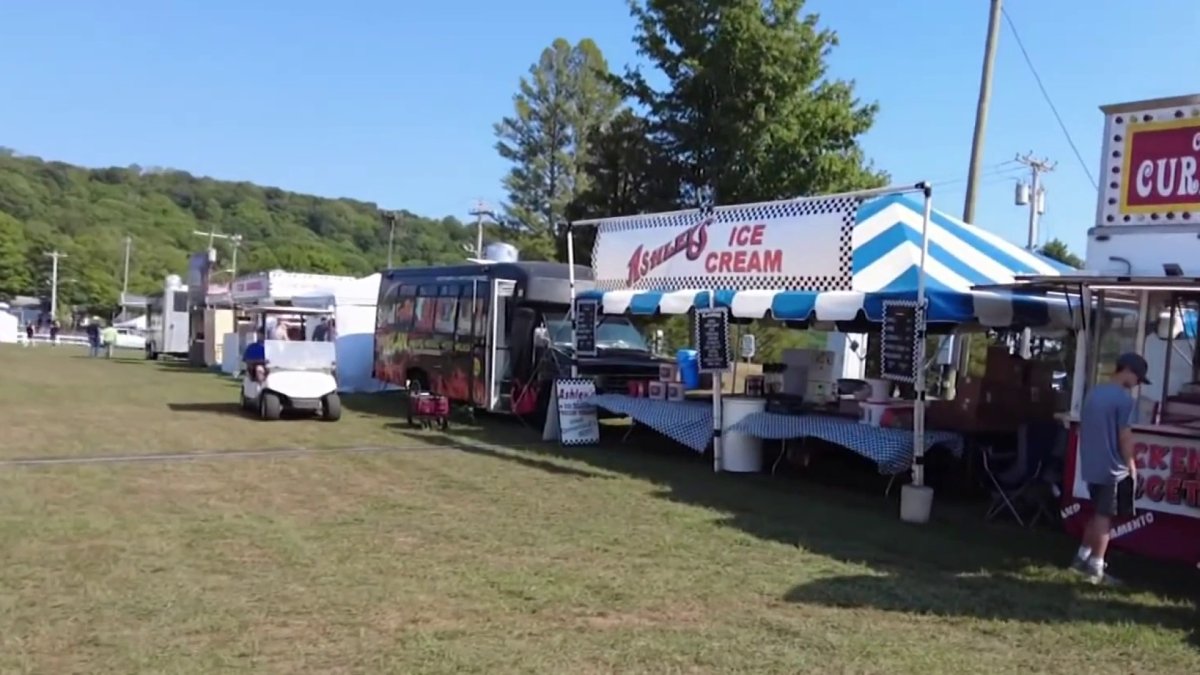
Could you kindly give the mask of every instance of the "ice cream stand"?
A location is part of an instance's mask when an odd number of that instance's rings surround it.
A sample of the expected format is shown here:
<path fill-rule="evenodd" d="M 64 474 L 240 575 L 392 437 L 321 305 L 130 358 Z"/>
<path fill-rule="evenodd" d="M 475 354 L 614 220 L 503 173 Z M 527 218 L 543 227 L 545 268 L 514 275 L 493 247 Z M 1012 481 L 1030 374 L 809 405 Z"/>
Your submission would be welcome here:
<path fill-rule="evenodd" d="M 1070 310 L 1061 302 L 971 289 L 983 279 L 1013 280 L 1016 273 L 1060 274 L 1064 268 L 932 209 L 932 190 L 923 185 L 779 202 L 579 222 L 573 225 L 598 228 L 592 263 L 596 273 L 596 289 L 579 297 L 600 303 L 601 314 L 680 314 L 720 307 L 738 321 L 770 318 L 796 325 L 855 332 L 884 322 L 885 305 L 900 302 L 922 309 L 911 338 L 912 364 L 925 363 L 926 318 L 943 330 L 959 324 L 991 326 L 1071 324 Z M 834 442 L 876 462 L 882 472 L 894 475 L 911 467 L 913 482 L 902 490 L 902 516 L 916 522 L 928 517 L 930 493 L 924 481 L 924 454 L 933 442 L 946 444 L 961 452 L 962 439 L 925 430 L 925 368 L 914 368 L 909 380 L 916 395 L 908 402 L 913 430 L 905 439 L 901 430 L 808 416 L 774 416 L 755 412 L 733 425 L 725 424 L 719 374 L 710 410 L 665 406 L 656 402 L 608 395 L 596 405 L 634 417 L 642 413 L 656 430 L 700 452 L 711 439 L 715 470 L 730 470 L 722 455 L 730 436 L 749 431 L 759 438 L 815 437 Z M 783 422 L 805 424 L 805 429 L 781 428 Z M 658 427 L 653 423 L 659 407 L 664 409 Z"/>
<path fill-rule="evenodd" d="M 1138 480 L 1135 490 L 1135 516 L 1115 522 L 1111 545 L 1147 556 L 1200 565 L 1200 353 L 1197 349 L 1196 319 L 1200 300 L 1200 95 L 1104 106 L 1103 183 L 1099 191 L 1095 222 L 1088 235 L 1085 271 L 1056 278 L 1028 277 L 1015 284 L 1025 292 L 1074 294 L 1085 309 L 1083 327 L 1078 331 L 1070 413 L 1061 418 L 1070 430 L 1062 491 L 1062 515 L 1067 531 L 1079 536 L 1093 509 L 1079 475 L 1078 414 L 1087 389 L 1111 375 L 1117 355 L 1130 351 L 1142 354 L 1149 364 L 1149 383 L 1136 390 L 1136 419 L 1133 424 Z"/>
<path fill-rule="evenodd" d="M 815 320 L 830 327 L 862 319 L 864 314 L 881 313 L 884 300 L 905 300 L 919 309 L 912 337 L 913 363 L 925 362 L 926 261 L 929 256 L 929 225 L 932 209 L 932 188 L 922 184 L 784 201 L 575 222 L 572 227 L 589 226 L 598 229 L 592 259 L 597 288 L 580 295 L 582 299 L 599 302 L 601 314 L 680 314 L 721 309 L 741 319 Z M 907 194 L 921 194 L 915 287 L 898 297 L 857 291 L 854 284 L 855 226 L 859 209 L 871 199 L 901 197 Z M 921 523 L 928 519 L 933 493 L 924 482 L 924 457 L 926 449 L 924 368 L 913 369 L 912 433 L 905 460 L 911 464 L 913 481 L 902 489 L 901 517 Z M 710 413 L 687 422 L 693 448 L 703 448 L 711 438 L 715 471 L 724 469 L 723 436 L 731 431 L 723 421 L 722 373 L 716 373 Z M 633 416 L 644 414 L 665 435 L 684 425 L 679 409 L 670 410 L 653 402 L 597 399 L 596 405 Z M 1014 309 L 1011 300 L 978 293 L 980 306 L 992 298 L 1010 320 Z M 710 426 L 701 435 L 697 420 Z M 966 313 L 974 312 L 968 300 Z"/>

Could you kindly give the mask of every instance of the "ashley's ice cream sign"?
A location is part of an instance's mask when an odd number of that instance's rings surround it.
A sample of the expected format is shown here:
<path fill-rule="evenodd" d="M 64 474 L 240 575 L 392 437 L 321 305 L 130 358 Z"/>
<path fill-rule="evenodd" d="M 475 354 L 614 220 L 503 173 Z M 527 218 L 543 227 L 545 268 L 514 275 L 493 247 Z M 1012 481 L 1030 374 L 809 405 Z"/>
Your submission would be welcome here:
<path fill-rule="evenodd" d="M 1200 95 L 1103 107 L 1106 117 L 1102 183 L 1097 214 L 1097 226 L 1200 223 Z"/>
<path fill-rule="evenodd" d="M 817 198 L 740 206 L 720 207 L 709 212 L 692 211 L 599 220 L 593 258 L 597 287 L 604 290 L 629 289 L 670 291 L 689 289 L 747 290 L 752 289 L 785 289 L 823 291 L 852 289 L 852 232 L 859 201 L 853 198 Z"/>

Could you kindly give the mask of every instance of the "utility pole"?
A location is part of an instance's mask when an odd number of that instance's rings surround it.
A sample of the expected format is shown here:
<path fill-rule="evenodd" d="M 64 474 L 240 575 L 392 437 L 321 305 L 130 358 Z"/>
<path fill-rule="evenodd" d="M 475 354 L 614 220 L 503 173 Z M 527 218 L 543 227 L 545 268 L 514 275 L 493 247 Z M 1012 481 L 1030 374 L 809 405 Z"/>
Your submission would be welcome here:
<path fill-rule="evenodd" d="M 395 211 L 382 211 L 383 219 L 388 223 L 389 227 L 387 266 L 388 270 L 393 267 L 394 239 L 396 229 L 397 215 Z"/>
<path fill-rule="evenodd" d="M 994 68 L 1002 16 L 1002 0 L 991 0 L 988 24 L 974 126 L 967 185 L 962 218 L 964 222 L 974 223 L 976 198 L 982 171 L 984 148 Z M 968 372 L 970 352 L 970 335 L 948 337 L 951 364 L 943 367 L 942 394 L 951 398 L 955 395 L 958 372 Z"/>
<path fill-rule="evenodd" d="M 242 235 L 236 234 L 225 234 L 216 232 L 214 228 L 207 232 L 197 230 L 193 232 L 194 235 L 208 238 L 208 250 L 213 250 L 216 239 L 227 240 L 233 243 L 234 249 L 234 255 L 236 256 L 237 248 L 243 239 Z"/>
<path fill-rule="evenodd" d="M 59 275 L 59 263 L 60 259 L 68 258 L 67 254 L 55 250 L 44 254 L 52 259 L 51 286 L 51 320 L 57 320 L 58 277 Z"/>
<path fill-rule="evenodd" d="M 1041 175 L 1054 170 L 1055 164 L 1045 159 L 1035 158 L 1031 152 L 1016 157 L 1017 162 L 1028 167 L 1031 173 L 1030 186 L 1018 182 L 1015 198 L 1016 205 L 1029 205 L 1029 214 L 1027 238 L 1027 249 L 1032 252 L 1036 250 L 1039 237 L 1038 229 L 1040 216 L 1045 210 L 1045 189 L 1041 182 Z M 1031 329 L 1025 328 L 1022 333 L 1019 345 L 1020 355 L 1026 359 L 1031 358 L 1032 334 Z"/>
<path fill-rule="evenodd" d="M 122 283 L 121 300 L 122 310 L 124 310 L 125 298 L 128 291 L 129 276 L 132 239 L 129 235 L 125 237 L 124 258 L 123 274 Z"/>
<path fill-rule="evenodd" d="M 1045 210 L 1045 189 L 1041 182 L 1041 176 L 1054 170 L 1056 163 L 1047 160 L 1034 157 L 1031 152 L 1016 157 L 1017 162 L 1028 167 L 1031 173 L 1030 184 L 1018 183 L 1015 201 L 1018 206 L 1029 205 L 1029 217 L 1027 239 L 1027 249 L 1033 251 L 1037 248 L 1039 236 L 1039 224 L 1040 216 Z"/>
<path fill-rule="evenodd" d="M 243 239 L 242 235 L 238 234 L 234 234 L 229 237 L 232 245 L 231 266 L 230 270 L 231 278 L 230 289 L 232 292 L 232 281 L 236 279 L 238 267 L 238 255 L 241 243 Z"/>
<path fill-rule="evenodd" d="M 209 246 L 208 251 L 213 251 L 216 239 L 226 240 L 230 242 L 232 246 L 231 268 L 227 270 L 231 275 L 230 282 L 230 293 L 232 293 L 232 286 L 237 274 L 237 261 L 238 253 L 243 237 L 239 234 L 225 234 L 216 232 L 214 225 L 208 232 L 200 231 L 193 231 L 194 235 L 208 238 Z"/>
<path fill-rule="evenodd" d="M 492 216 L 492 212 L 486 203 L 478 199 L 473 208 L 469 211 L 469 215 L 476 216 L 477 221 L 476 224 L 477 229 L 476 254 L 476 259 L 483 259 L 484 254 L 483 247 L 483 220 L 485 215 Z"/>
<path fill-rule="evenodd" d="M 966 193 L 963 212 L 963 220 L 968 223 L 974 223 L 976 195 L 978 189 L 983 160 L 983 154 L 992 85 L 994 66 L 1002 14 L 1002 0 L 991 0 L 988 26 L 975 120 Z"/>

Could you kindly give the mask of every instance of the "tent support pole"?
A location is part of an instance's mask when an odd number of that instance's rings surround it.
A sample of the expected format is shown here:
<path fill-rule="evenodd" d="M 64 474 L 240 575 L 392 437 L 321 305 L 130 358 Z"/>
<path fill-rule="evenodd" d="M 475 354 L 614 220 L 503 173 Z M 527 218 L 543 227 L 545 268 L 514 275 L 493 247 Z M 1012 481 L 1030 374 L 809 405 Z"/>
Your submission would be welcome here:
<path fill-rule="evenodd" d="M 928 230 L 932 209 L 932 186 L 924 184 L 924 208 L 922 226 L 922 246 L 917 294 L 918 310 L 923 318 L 918 323 L 916 334 L 917 368 L 915 375 L 915 400 L 913 427 L 914 437 L 914 448 L 912 478 L 912 484 L 917 487 L 923 487 L 925 483 L 924 469 L 925 435 L 926 379 L 925 373 L 926 343 L 926 324 L 924 318 L 926 299 L 926 264 L 929 246 Z"/>
<path fill-rule="evenodd" d="M 723 406 L 723 373 L 715 372 L 713 379 L 713 449 L 714 473 L 722 472 L 723 464 L 722 432 L 723 424 L 722 416 Z M 709 290 L 709 309 L 715 308 L 715 290 Z"/>
<path fill-rule="evenodd" d="M 927 523 L 931 514 L 933 490 L 925 485 L 924 462 L 925 451 L 926 375 L 926 339 L 927 335 L 926 306 L 926 268 L 929 246 L 929 225 L 932 214 L 932 185 L 923 182 L 924 203 L 921 233 L 921 255 L 919 263 L 917 290 L 917 319 L 914 333 L 916 361 L 913 377 L 914 393 L 912 476 L 912 483 L 901 487 L 900 518 L 904 521 L 916 524 Z"/>
<path fill-rule="evenodd" d="M 565 227 L 568 267 L 570 306 L 569 310 L 570 316 L 572 339 L 571 374 L 573 379 L 578 377 L 578 368 L 577 347 L 575 335 L 575 310 L 576 288 L 573 231 L 573 226 L 571 222 L 567 222 Z"/>

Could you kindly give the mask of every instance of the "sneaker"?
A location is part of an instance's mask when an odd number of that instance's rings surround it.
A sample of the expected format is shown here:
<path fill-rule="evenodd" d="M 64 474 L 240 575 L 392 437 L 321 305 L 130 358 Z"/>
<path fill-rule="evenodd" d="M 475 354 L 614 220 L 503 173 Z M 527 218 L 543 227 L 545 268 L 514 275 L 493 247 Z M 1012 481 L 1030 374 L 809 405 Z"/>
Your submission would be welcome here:
<path fill-rule="evenodd" d="M 1069 569 L 1074 572 L 1087 576 L 1092 574 L 1086 559 L 1076 556 L 1069 565 Z"/>
<path fill-rule="evenodd" d="M 1124 585 L 1122 581 L 1105 572 L 1101 572 L 1097 574 L 1089 572 L 1087 581 L 1093 585 L 1097 585 L 1113 587 L 1119 587 Z"/>

